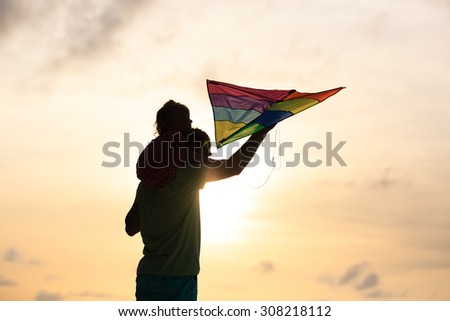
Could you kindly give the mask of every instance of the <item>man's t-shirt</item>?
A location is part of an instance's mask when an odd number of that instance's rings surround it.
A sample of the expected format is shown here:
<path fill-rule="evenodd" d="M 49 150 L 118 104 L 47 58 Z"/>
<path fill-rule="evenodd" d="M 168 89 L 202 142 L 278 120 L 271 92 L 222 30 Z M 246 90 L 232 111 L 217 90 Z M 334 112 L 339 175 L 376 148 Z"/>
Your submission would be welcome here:
<path fill-rule="evenodd" d="M 200 168 L 187 167 L 178 170 L 175 179 L 162 188 L 151 189 L 141 182 L 138 187 L 136 198 L 140 220 L 141 234 L 144 244 L 144 256 L 138 265 L 137 275 L 154 275 L 169 276 L 198 275 L 200 268 L 199 264 L 200 248 L 200 215 L 199 190 L 203 188 L 206 181 L 206 168 Z"/>

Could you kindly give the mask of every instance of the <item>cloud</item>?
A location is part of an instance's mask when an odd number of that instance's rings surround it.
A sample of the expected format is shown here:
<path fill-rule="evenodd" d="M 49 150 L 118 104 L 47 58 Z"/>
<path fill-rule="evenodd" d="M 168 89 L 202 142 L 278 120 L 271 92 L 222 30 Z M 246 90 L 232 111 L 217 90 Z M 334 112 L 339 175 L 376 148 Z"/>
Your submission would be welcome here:
<path fill-rule="evenodd" d="M 275 269 L 274 263 L 270 261 L 261 261 L 256 268 L 256 270 L 260 271 L 264 273 L 271 272 L 273 272 Z"/>
<path fill-rule="evenodd" d="M 69 293 L 66 295 L 64 296 L 71 297 L 83 298 L 100 299 L 113 299 L 117 297 L 111 294 L 97 292 L 89 291 L 85 291 L 83 292 L 73 292 Z"/>
<path fill-rule="evenodd" d="M 50 274 L 52 275 L 47 275 L 43 280 L 47 282 L 52 282 L 52 281 L 60 279 L 60 276 L 58 275 Z"/>
<path fill-rule="evenodd" d="M 356 288 L 359 290 L 363 290 L 377 286 L 379 282 L 379 277 L 378 275 L 374 273 L 369 273 L 371 274 L 366 275 L 362 282 L 359 284 L 358 284 Z"/>
<path fill-rule="evenodd" d="M 24 59 L 26 64 L 30 64 L 30 57 L 38 71 L 38 75 L 59 68 L 72 59 L 91 59 L 97 54 L 111 51 L 119 42 L 115 38 L 123 28 L 134 20 L 134 16 L 145 6 L 153 1 L 139 0 L 120 1 L 112 0 L 93 0 L 49 1 L 45 2 L 24 0 L 0 0 L 0 33 L 9 37 L 3 37 L 1 43 L 22 43 L 22 46 L 13 46 L 17 52 L 13 59 Z"/>
<path fill-rule="evenodd" d="M 363 262 L 350 266 L 340 278 L 338 284 L 341 286 L 349 284 L 356 284 L 354 288 L 361 291 L 366 289 L 373 288 L 377 286 L 380 278 L 378 274 L 372 272 L 368 273 L 365 271 L 369 265 L 365 262 Z"/>
<path fill-rule="evenodd" d="M 383 189 L 387 189 L 399 183 L 398 179 L 392 177 L 392 173 L 390 168 L 386 168 L 381 177 L 372 184 L 372 188 L 376 189 L 378 188 Z"/>
<path fill-rule="evenodd" d="M 38 260 L 33 258 L 27 259 L 25 259 L 23 255 L 19 250 L 14 247 L 9 247 L 11 248 L 6 249 L 3 254 L 3 259 L 5 262 L 27 264 L 25 265 L 34 266 L 39 265 L 42 263 Z"/>
<path fill-rule="evenodd" d="M 333 287 L 339 288 L 343 287 L 348 288 L 350 287 L 359 293 L 364 297 L 370 299 L 382 299 L 391 298 L 393 294 L 384 290 L 379 288 L 380 282 L 380 275 L 377 273 L 369 271 L 370 267 L 367 262 L 361 262 L 350 266 L 341 276 L 326 275 L 320 276 L 317 280 L 318 282 L 326 284 Z M 401 294 L 397 294 L 396 297 L 404 297 L 405 293 Z"/>
<path fill-rule="evenodd" d="M 322 275 L 318 277 L 317 280 L 319 283 L 323 283 L 327 284 L 331 286 L 334 286 L 336 283 L 335 279 L 330 275 Z"/>
<path fill-rule="evenodd" d="M 407 176 L 396 171 L 389 167 L 384 169 L 383 173 L 377 178 L 372 181 L 369 185 L 371 189 L 379 189 L 386 190 L 390 189 L 394 187 L 411 187 L 413 183 L 411 181 Z"/>
<path fill-rule="evenodd" d="M 25 263 L 31 266 L 41 265 L 41 261 L 40 261 L 36 259 L 32 258 L 33 259 L 30 259 Z"/>
<path fill-rule="evenodd" d="M 375 290 L 366 294 L 365 297 L 371 299 L 387 299 L 387 298 L 391 297 L 391 293 L 388 293 L 381 290 Z M 405 296 L 405 294 L 401 295 L 404 296 Z"/>
<path fill-rule="evenodd" d="M 4 253 L 3 257 L 4 261 L 9 262 L 19 262 L 22 260 L 21 255 L 18 250 L 13 247 L 9 247 Z"/>
<path fill-rule="evenodd" d="M 63 28 L 63 35 L 64 43 L 68 55 L 88 55 L 94 52 L 104 49 L 110 45 L 112 38 L 118 30 L 131 20 L 132 16 L 141 5 L 149 2 L 142 0 L 118 1 L 111 1 L 103 2 L 91 0 L 71 2 L 65 9 L 68 11 L 67 21 Z"/>
<path fill-rule="evenodd" d="M 22 9 L 22 4 L 20 1 L 12 0 L 0 0 L 0 34 L 6 33 L 12 28 L 13 24 L 17 21 L 21 14 Z"/>
<path fill-rule="evenodd" d="M 7 279 L 0 275 L 0 286 L 16 286 L 17 284 L 17 283 L 9 279 Z"/>
<path fill-rule="evenodd" d="M 36 301 L 60 301 L 68 299 L 69 300 L 76 300 L 82 298 L 82 299 L 99 300 L 107 300 L 105 299 L 114 300 L 124 300 L 124 298 L 120 298 L 114 295 L 106 293 L 95 292 L 91 291 L 75 292 L 71 292 L 62 294 L 58 292 L 52 292 L 44 290 L 40 290 L 36 295 L 34 299 Z"/>
<path fill-rule="evenodd" d="M 450 1 L 448 0 L 422 0 L 419 2 L 421 2 L 425 5 L 433 6 L 434 7 L 440 11 L 442 10 L 446 10 L 448 14 L 449 12 L 450 14 Z"/>
<path fill-rule="evenodd" d="M 62 300 L 62 296 L 58 293 L 53 293 L 42 290 L 37 293 L 34 299 L 36 301 L 60 301 Z"/>
<path fill-rule="evenodd" d="M 352 281 L 362 274 L 362 272 L 366 265 L 365 261 L 362 263 L 356 264 L 348 268 L 344 274 L 340 277 L 339 281 L 339 285 L 344 285 Z"/>

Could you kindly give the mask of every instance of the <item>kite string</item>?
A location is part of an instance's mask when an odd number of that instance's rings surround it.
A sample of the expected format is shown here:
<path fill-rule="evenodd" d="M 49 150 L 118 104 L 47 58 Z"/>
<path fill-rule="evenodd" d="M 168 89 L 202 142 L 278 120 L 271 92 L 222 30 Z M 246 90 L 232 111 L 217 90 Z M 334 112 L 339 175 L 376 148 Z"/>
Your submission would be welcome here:
<path fill-rule="evenodd" d="M 279 150 L 278 146 L 280 145 L 280 126 L 278 122 L 275 129 L 275 151 L 271 158 L 270 170 L 262 183 L 258 185 L 254 185 L 250 184 L 245 171 L 242 174 L 244 180 L 247 186 L 248 186 L 254 189 L 258 189 L 265 185 L 268 181 L 272 175 L 274 170 L 279 170 L 281 167 L 281 157 L 278 152 Z M 275 161 L 275 157 L 277 157 L 277 161 Z M 270 140 L 270 136 L 269 134 L 269 138 Z"/>
<path fill-rule="evenodd" d="M 274 169 L 279 170 L 281 167 L 281 157 L 280 153 L 281 137 L 281 127 L 280 123 L 277 123 L 276 127 L 275 136 L 275 143 L 276 141 L 275 148 L 275 154 L 277 157 L 276 168 Z"/>

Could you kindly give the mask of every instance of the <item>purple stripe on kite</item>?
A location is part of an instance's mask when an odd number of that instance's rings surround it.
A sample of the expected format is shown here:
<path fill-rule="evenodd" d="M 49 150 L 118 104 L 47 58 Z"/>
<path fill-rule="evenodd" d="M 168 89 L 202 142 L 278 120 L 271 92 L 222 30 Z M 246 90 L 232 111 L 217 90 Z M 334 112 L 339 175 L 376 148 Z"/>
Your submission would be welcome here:
<path fill-rule="evenodd" d="M 249 97 L 237 97 L 228 95 L 220 94 L 211 94 L 210 99 L 213 106 L 218 107 L 227 107 L 235 109 L 255 110 L 261 113 L 269 107 L 270 107 L 270 101 L 259 100 Z"/>
<path fill-rule="evenodd" d="M 277 123 L 293 115 L 291 112 L 285 111 L 276 110 L 272 111 L 273 110 L 268 110 L 253 121 L 252 123 L 257 123 L 267 127 Z"/>

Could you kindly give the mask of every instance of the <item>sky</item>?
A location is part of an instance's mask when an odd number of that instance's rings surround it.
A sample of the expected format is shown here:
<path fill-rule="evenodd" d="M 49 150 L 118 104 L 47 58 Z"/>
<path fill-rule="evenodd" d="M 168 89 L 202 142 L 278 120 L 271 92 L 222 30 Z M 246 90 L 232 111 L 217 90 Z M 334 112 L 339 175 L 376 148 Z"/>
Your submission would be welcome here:
<path fill-rule="evenodd" d="M 134 300 L 136 267 L 143 249 L 139 235 L 131 238 L 124 233 L 124 218 L 132 203 L 138 182 L 134 167 L 140 148 L 154 138 L 155 112 L 170 98 L 188 105 L 193 123 L 214 138 L 212 110 L 206 91 L 206 78 L 257 88 L 314 92 L 343 86 L 347 88 L 321 104 L 281 123 L 268 137 L 277 144 L 290 143 L 283 153 L 276 147 L 260 149 L 259 162 L 238 176 L 206 185 L 201 193 L 202 221 L 202 249 L 198 300 L 450 300 L 450 162 L 450 108 L 450 4 L 449 0 L 226 1 L 66 0 L 62 1 L 0 0 L 0 88 L 1 132 L 0 273 L 0 300 Z M 338 152 L 346 166 L 333 159 L 327 165 L 327 153 L 340 144 Z M 274 169 L 262 161 L 266 154 L 275 161 Z M 303 153 L 310 142 L 323 147 Z M 323 160 L 318 167 L 307 166 L 308 161 Z"/>

